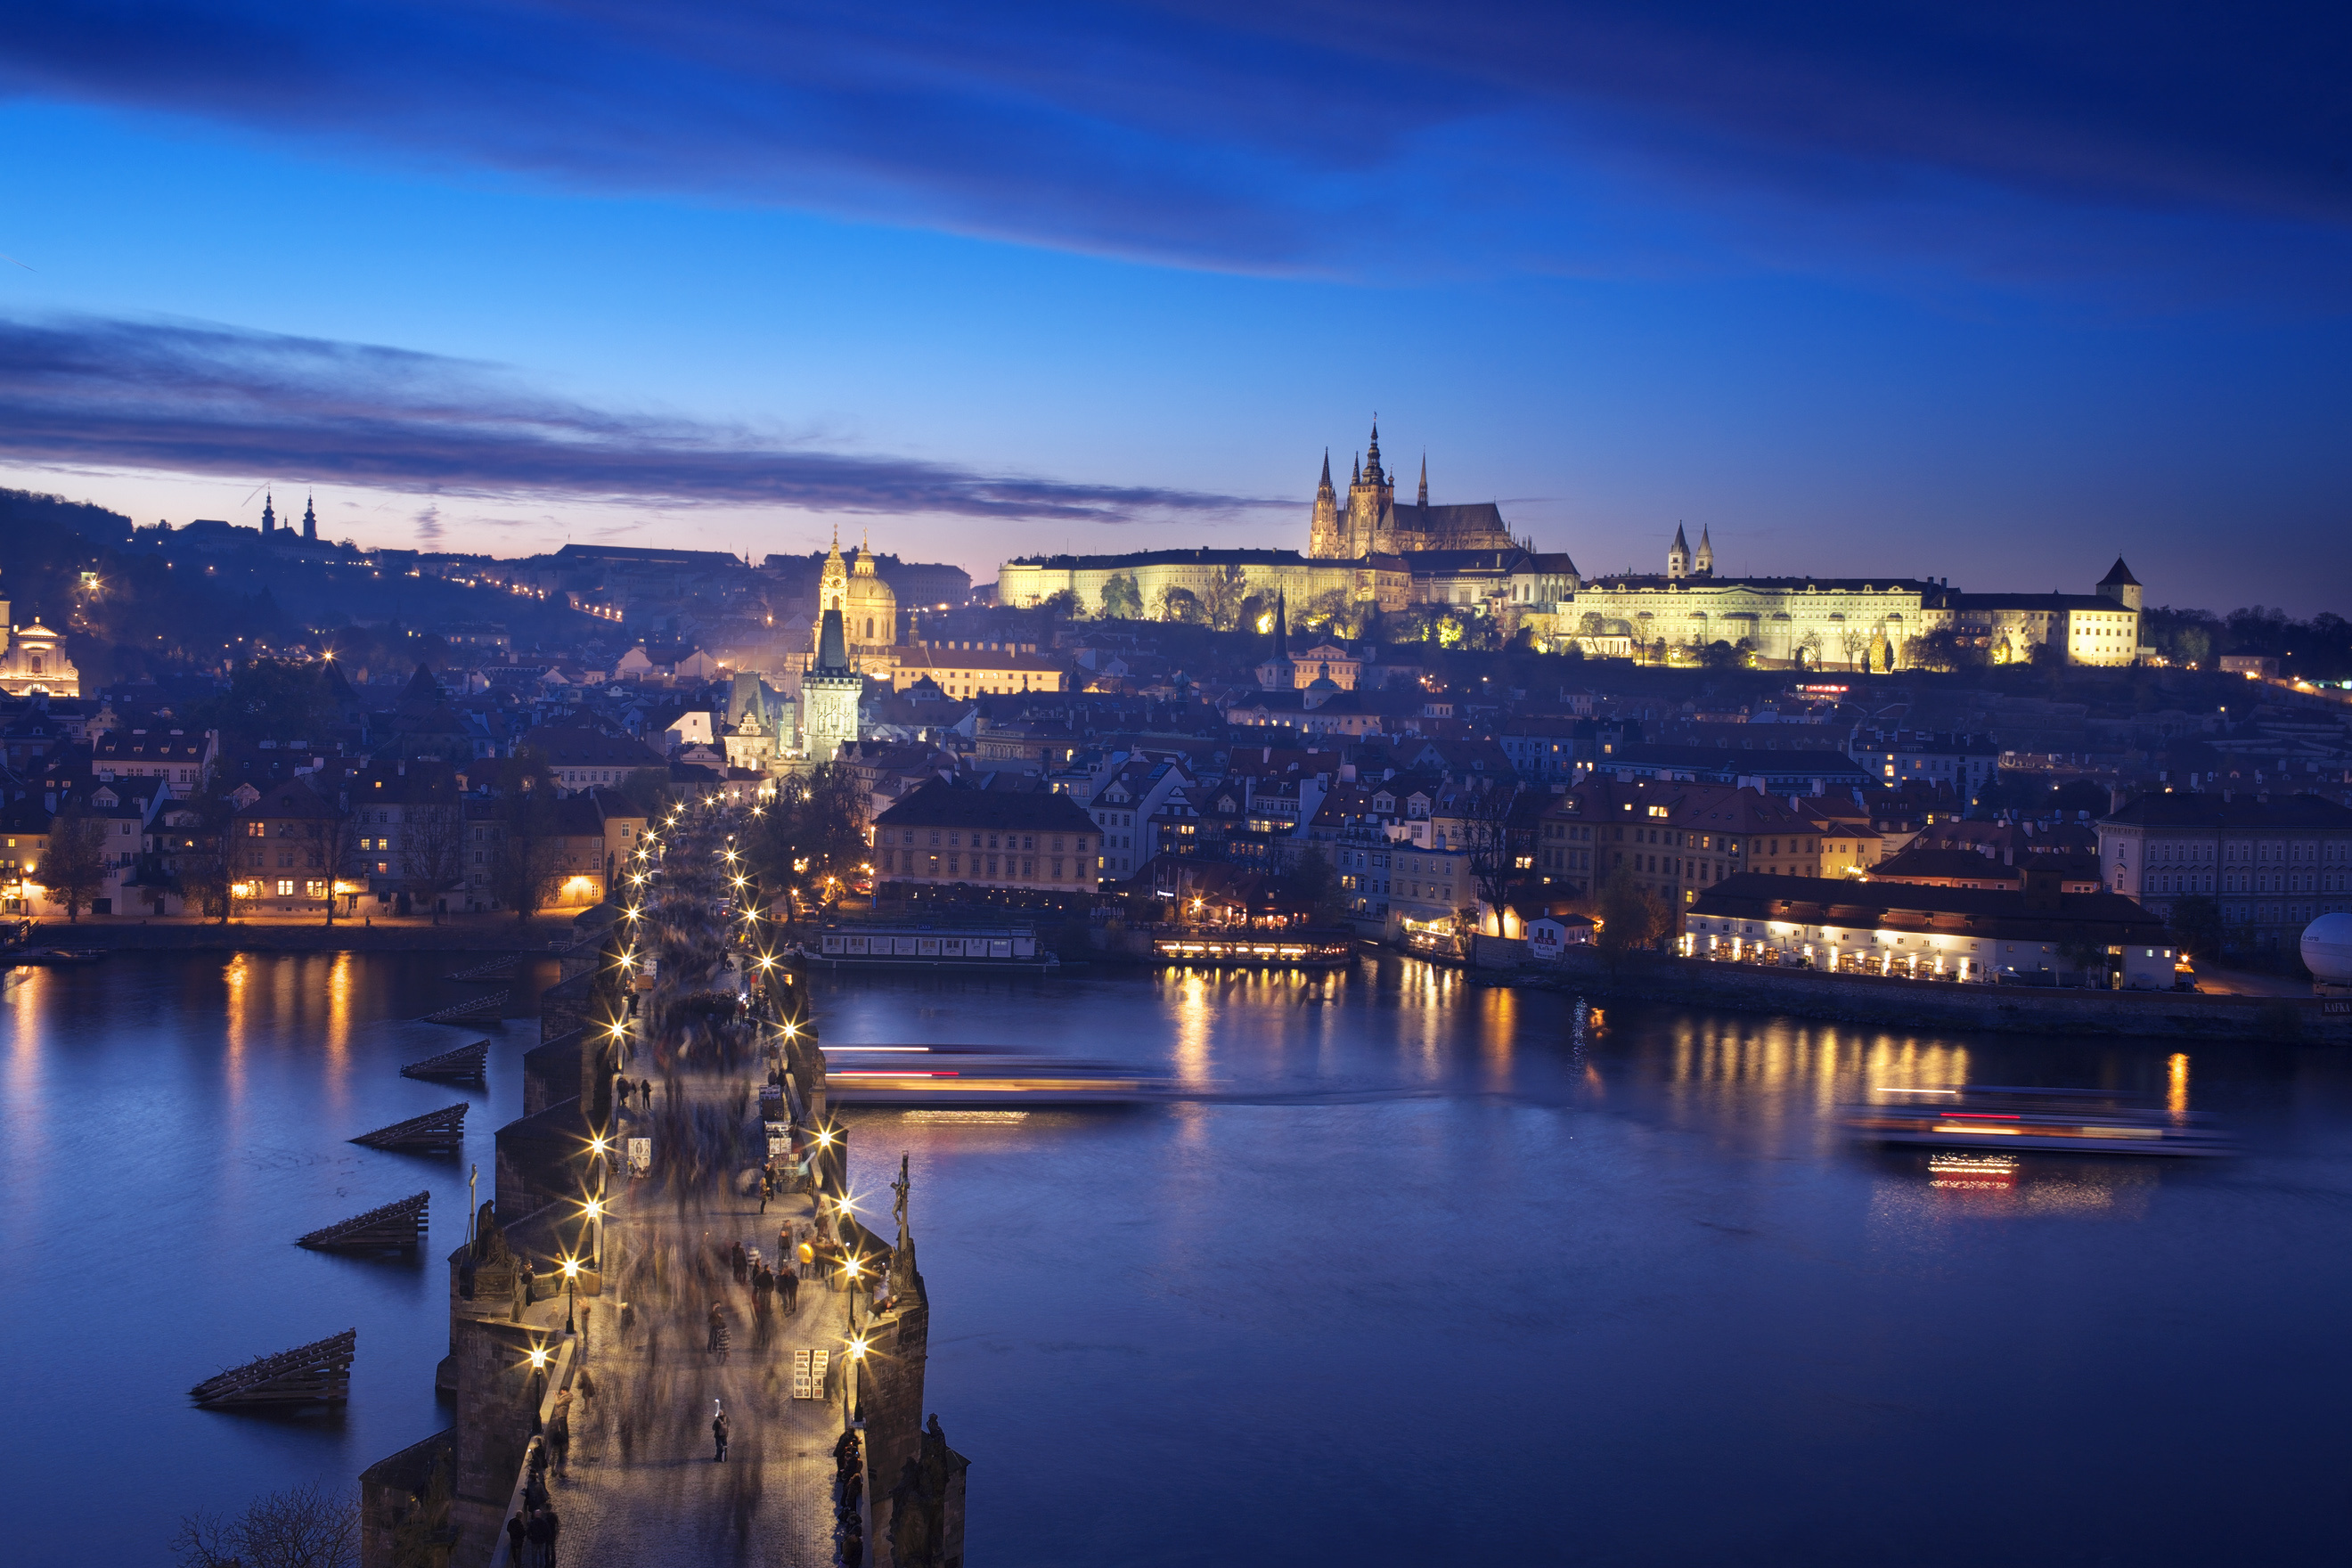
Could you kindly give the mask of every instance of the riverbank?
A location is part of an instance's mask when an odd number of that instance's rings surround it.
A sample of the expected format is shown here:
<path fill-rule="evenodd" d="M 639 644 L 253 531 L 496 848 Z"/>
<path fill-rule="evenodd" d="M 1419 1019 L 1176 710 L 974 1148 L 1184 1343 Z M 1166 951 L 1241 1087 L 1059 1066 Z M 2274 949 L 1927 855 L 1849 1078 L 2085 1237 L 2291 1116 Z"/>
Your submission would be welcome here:
<path fill-rule="evenodd" d="M 184 920 L 92 916 L 75 922 L 42 921 L 34 931 L 26 945 L 111 951 L 301 952 L 317 952 L 500 953 L 545 953 L 551 942 L 569 939 L 574 931 L 571 914 L 519 921 L 510 915 L 453 916 L 437 925 L 425 919 L 338 921 L 331 926 L 315 922 L 236 921 L 226 923 Z"/>
<path fill-rule="evenodd" d="M 1573 993 L 1601 1000 L 1657 1002 L 1840 1022 L 1903 1026 L 1911 1028 L 2282 1044 L 2352 1045 L 2352 1001 L 2272 996 L 2069 990 L 1912 981 L 1892 977 L 1846 975 L 1648 955 L 1626 956 L 1612 965 L 1593 950 L 1570 948 L 1553 963 L 1468 970 L 1475 984 Z"/>

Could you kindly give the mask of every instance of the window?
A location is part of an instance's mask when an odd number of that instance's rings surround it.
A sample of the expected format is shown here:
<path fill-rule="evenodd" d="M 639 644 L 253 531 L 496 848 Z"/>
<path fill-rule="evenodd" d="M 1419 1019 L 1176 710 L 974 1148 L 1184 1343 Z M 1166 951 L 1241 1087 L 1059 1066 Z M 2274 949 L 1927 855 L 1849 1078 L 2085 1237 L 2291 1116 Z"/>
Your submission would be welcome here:
<path fill-rule="evenodd" d="M 294 896 L 295 882 L 289 879 L 281 879 L 277 881 L 277 889 L 278 896 L 284 897 L 290 897 Z"/>

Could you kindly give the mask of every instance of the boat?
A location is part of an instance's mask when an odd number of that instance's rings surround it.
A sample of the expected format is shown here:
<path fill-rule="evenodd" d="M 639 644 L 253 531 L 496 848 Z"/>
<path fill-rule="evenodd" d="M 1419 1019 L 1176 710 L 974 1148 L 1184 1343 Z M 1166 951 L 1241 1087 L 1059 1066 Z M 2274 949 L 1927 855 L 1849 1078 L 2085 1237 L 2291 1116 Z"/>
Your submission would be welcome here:
<path fill-rule="evenodd" d="M 1138 1072 L 1132 1066 L 1011 1051 L 991 1047 L 890 1045 L 841 1046 L 824 1044 L 825 1083 L 828 1103 L 845 1106 L 951 1107 L 956 1106 L 1129 1103 L 1166 1098 L 1174 1091 L 1171 1080 Z"/>
<path fill-rule="evenodd" d="M 1844 1108 L 1844 1125 L 1866 1142 L 1959 1150 L 2115 1154 L 2175 1157 L 2220 1156 L 2236 1152 L 2233 1142 L 2208 1115 L 2163 1109 L 2136 1097 L 2108 1090 L 1985 1086 L 1953 1089 L 1874 1090 L 1870 1103 Z"/>
<path fill-rule="evenodd" d="M 797 954 L 809 966 L 839 970 L 903 968 L 979 970 L 1044 973 L 1061 967 L 1058 956 L 1040 944 L 1032 925 L 934 924 L 929 922 L 843 921 L 826 924 L 814 938 L 800 944 Z"/>
<path fill-rule="evenodd" d="M 1153 938 L 1153 957 L 1166 965 L 1322 970 L 1348 967 L 1356 957 L 1353 935 L 1339 936 L 1325 932 L 1287 935 L 1267 932 L 1234 936 L 1195 932 Z"/>
<path fill-rule="evenodd" d="M 9 949 L 0 954 L 0 962 L 12 966 L 71 966 L 96 963 L 106 955 L 102 949 L 70 949 L 45 946 Z"/>

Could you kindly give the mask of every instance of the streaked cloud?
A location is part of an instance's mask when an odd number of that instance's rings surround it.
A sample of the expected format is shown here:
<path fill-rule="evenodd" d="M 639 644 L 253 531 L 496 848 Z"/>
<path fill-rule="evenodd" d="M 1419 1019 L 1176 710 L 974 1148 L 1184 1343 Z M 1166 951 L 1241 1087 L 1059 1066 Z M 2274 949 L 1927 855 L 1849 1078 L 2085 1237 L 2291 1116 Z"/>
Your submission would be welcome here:
<path fill-rule="evenodd" d="M 37 321 L 0 319 L 0 457 L 26 464 L 363 485 L 386 491 L 497 499 L 524 496 L 1102 523 L 1244 513 L 1262 504 L 1244 498 L 1145 487 L 1089 486 L 1030 477 L 984 474 L 940 463 L 828 450 L 753 430 L 589 407 L 535 391 L 499 367 L 387 347 L 251 331 L 218 325 L 68 317 Z M 436 505 L 415 518 L 420 537 L 436 537 L 443 521 Z"/>
<path fill-rule="evenodd" d="M 184 115 L 434 163 L 453 159 L 586 190 L 781 205 L 1188 265 L 1362 277 L 1762 264 L 1843 269 L 1935 264 L 1977 277 L 2137 283 L 2144 295 L 2337 294 L 2352 208 L 2341 108 L 2352 30 L 2328 7 L 2147 8 L 2107 1 L 2008 11 L 1812 0 L 1763 7 L 1700 0 L 1418 5 L 1400 0 L 1206 0 L 1192 5 L 748 5 L 713 0 L 476 0 L 465 5 L 365 0 L 293 6 L 247 0 L 59 0 L 0 20 L 0 90 Z"/>

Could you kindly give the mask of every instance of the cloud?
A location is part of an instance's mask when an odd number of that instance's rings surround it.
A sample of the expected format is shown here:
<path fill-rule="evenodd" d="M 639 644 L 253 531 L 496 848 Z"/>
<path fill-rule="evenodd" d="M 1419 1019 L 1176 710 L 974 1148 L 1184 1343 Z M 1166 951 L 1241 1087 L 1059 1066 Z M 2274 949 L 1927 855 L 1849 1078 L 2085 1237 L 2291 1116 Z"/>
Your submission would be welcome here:
<path fill-rule="evenodd" d="M 1197 266 L 1349 275 L 1644 268 L 1761 260 L 1818 267 L 1932 261 L 2004 278 L 2146 276 L 2187 291 L 2332 288 L 2352 218 L 2342 99 L 2352 30 L 2330 7 L 1937 7 L 1845 0 L 1585 0 L 1543 5 L 1490 0 L 1198 0 L 1194 3 L 743 5 L 731 0 L 477 0 L 464 5 L 366 0 L 291 6 L 257 0 L 58 0 L 0 21 L 0 91 L 165 111 L 437 162 L 453 158 L 585 190 L 773 204 Z"/>
<path fill-rule="evenodd" d="M 744 429 L 597 409 L 537 393 L 494 366 L 391 348 L 257 332 L 214 325 L 71 317 L 39 321 L 0 319 L 0 456 L 38 465 L 297 479 L 423 494 L 772 505 L 820 510 L 1115 523 L 1154 518 L 1233 514 L 1273 503 L 1176 489 L 1079 485 L 1036 478 L 985 475 L 944 464 L 826 451 Z M 436 507 L 415 519 L 426 537 L 439 523 Z"/>

